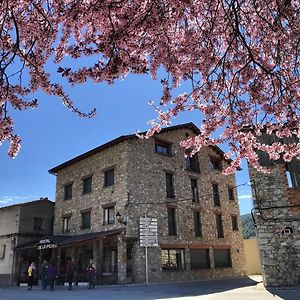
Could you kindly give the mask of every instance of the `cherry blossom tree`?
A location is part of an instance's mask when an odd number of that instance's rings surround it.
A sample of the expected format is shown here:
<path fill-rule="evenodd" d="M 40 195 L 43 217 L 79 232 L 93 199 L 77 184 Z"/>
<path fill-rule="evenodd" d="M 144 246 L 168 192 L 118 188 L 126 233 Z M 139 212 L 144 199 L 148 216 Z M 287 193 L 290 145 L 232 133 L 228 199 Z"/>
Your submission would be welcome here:
<path fill-rule="evenodd" d="M 38 89 L 61 98 L 63 104 L 80 116 L 92 117 L 96 111 L 85 114 L 77 109 L 64 90 L 64 86 L 50 80 L 50 74 L 45 71 L 45 64 L 51 62 L 58 65 L 56 76 L 64 76 L 71 85 L 81 84 L 90 79 L 111 84 L 130 73 L 151 75 L 154 80 L 160 80 L 162 87 L 162 97 L 157 104 L 153 104 L 158 114 L 157 119 L 151 121 L 151 128 L 145 136 L 150 137 L 163 126 L 171 124 L 172 118 L 183 111 L 197 110 L 202 114 L 201 133 L 197 136 L 181 142 L 193 155 L 203 147 L 227 142 L 230 150 L 225 156 L 233 160 L 226 173 L 233 172 L 240 164 L 241 159 L 246 158 L 256 169 L 263 170 L 258 161 L 257 150 L 266 151 L 273 160 L 282 156 L 287 161 L 300 157 L 300 145 L 297 141 L 288 144 L 279 142 L 284 138 L 300 138 L 299 107 L 300 0 L 294 0 L 74 0 L 1 0 L 0 5 L 0 143 L 6 140 L 10 142 L 9 156 L 15 157 L 20 147 L 20 138 L 15 134 L 9 109 L 21 110 L 38 106 L 36 99 L 28 100 Z M 72 69 L 63 59 L 67 56 L 75 60 L 85 57 L 94 58 L 93 64 Z M 278 136 L 277 141 L 267 145 L 259 140 L 263 131 Z M 176 93 L 176 88 L 184 81 L 190 82 L 191 89 L 182 94 Z M 165 78 L 157 78 L 161 67 L 167 72 Z M 30 79 L 24 82 L 25 75 Z"/>

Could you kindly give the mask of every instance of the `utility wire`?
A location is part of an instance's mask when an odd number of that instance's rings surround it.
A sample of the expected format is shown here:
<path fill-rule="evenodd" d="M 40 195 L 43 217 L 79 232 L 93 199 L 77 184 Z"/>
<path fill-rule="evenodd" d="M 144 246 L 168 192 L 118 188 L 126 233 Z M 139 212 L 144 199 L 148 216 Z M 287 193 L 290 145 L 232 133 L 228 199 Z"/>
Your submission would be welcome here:
<path fill-rule="evenodd" d="M 195 200 L 194 201 L 193 203 L 197 203 L 200 202 L 200 199 L 209 198 L 207 197 L 212 197 L 216 194 L 214 193 L 209 193 L 211 194 L 198 195 L 198 197 L 192 198 L 187 198 L 170 200 L 155 202 L 139 202 L 129 203 L 127 204 L 138 205 L 145 205 L 164 204 L 170 204 L 174 203 L 175 204 L 181 202 L 191 201 Z M 247 181 L 247 182 L 234 186 L 230 186 L 230 188 L 236 189 L 236 188 L 247 185 L 252 181 Z M 221 193 L 228 192 L 228 189 L 222 189 L 224 190 L 219 190 L 218 192 L 219 196 Z"/>

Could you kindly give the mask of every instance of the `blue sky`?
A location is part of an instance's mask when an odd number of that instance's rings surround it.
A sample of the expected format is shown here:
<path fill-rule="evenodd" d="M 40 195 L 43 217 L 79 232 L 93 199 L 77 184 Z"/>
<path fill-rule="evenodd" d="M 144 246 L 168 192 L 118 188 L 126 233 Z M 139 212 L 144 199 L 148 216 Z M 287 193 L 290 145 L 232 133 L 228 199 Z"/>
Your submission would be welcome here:
<path fill-rule="evenodd" d="M 15 119 L 15 129 L 22 139 L 22 149 L 14 161 L 7 156 L 8 143 L 4 143 L 0 148 L 0 207 L 22 202 L 29 201 L 45 197 L 55 201 L 55 176 L 49 174 L 48 169 L 85 152 L 121 135 L 131 134 L 138 130 L 144 131 L 148 129 L 147 121 L 156 117 L 155 111 L 147 104 L 150 99 L 157 102 L 161 94 L 161 86 L 159 80 L 153 81 L 150 77 L 131 75 L 113 85 L 87 83 L 68 90 L 77 107 L 86 112 L 96 107 L 98 115 L 92 119 L 80 118 L 64 107 L 58 98 L 38 93 L 39 105 L 38 109 L 18 112 L 11 111 Z M 241 214 L 249 213 L 252 207 L 251 192 L 249 184 L 238 188 Z M 191 122 L 198 126 L 200 125 L 200 114 L 196 112 L 186 112 L 174 119 L 172 125 Z M 238 185 L 249 181 L 247 166 L 245 162 L 236 177 Z"/>

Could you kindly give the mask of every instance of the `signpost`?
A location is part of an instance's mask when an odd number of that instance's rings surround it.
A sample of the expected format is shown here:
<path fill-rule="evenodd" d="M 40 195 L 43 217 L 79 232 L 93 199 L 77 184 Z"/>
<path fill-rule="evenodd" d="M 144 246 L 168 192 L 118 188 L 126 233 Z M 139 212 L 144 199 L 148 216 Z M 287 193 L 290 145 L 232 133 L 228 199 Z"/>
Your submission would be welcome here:
<path fill-rule="evenodd" d="M 157 218 L 153 218 L 147 217 L 145 214 L 144 218 L 140 218 L 139 230 L 140 232 L 140 245 L 141 247 L 145 247 L 145 257 L 146 277 L 146 283 L 147 285 L 149 281 L 148 278 L 148 247 L 154 247 L 158 246 L 158 241 L 157 222 Z"/>

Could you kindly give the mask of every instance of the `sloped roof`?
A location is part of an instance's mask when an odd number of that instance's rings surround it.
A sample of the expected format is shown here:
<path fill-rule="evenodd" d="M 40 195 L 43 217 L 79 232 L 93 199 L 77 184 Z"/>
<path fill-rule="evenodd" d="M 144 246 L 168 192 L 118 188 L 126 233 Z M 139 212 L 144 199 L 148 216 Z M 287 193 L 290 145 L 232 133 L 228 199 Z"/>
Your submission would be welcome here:
<path fill-rule="evenodd" d="M 58 171 L 74 163 L 86 158 L 90 156 L 106 149 L 119 143 L 132 139 L 136 139 L 138 138 L 135 134 L 132 134 L 128 135 L 123 135 L 106 143 L 99 146 L 89 151 L 82 154 L 48 170 L 50 174 L 56 175 L 57 171 Z M 192 130 L 196 135 L 200 134 L 200 130 L 194 123 L 191 122 L 178 125 L 162 128 L 160 132 L 158 133 L 163 133 L 184 128 Z M 217 146 L 212 146 L 212 147 L 219 155 L 223 155 L 225 153 Z M 141 134 L 146 134 L 146 132 L 142 132 Z"/>
<path fill-rule="evenodd" d="M 20 207 L 27 206 L 38 204 L 45 202 L 50 203 L 54 205 L 56 203 L 52 201 L 47 198 L 39 198 L 41 199 L 33 200 L 28 202 L 18 203 L 11 205 L 0 207 L 0 211 L 1 209 L 5 209 L 15 207 L 22 206 Z"/>

